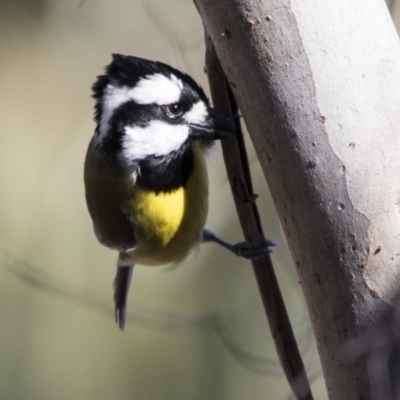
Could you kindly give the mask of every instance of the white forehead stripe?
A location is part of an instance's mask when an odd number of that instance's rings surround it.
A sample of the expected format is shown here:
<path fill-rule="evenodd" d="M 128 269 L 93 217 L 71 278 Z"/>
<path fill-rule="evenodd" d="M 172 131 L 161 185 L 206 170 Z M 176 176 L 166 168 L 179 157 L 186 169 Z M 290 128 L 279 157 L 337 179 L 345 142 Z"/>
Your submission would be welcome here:
<path fill-rule="evenodd" d="M 174 103 L 179 100 L 183 86 L 182 81 L 172 74 L 168 77 L 161 74 L 153 74 L 139 80 L 134 88 L 123 86 L 118 87 L 110 84 L 106 87 L 103 96 L 103 107 L 100 125 L 100 139 L 106 134 L 109 128 L 109 121 L 114 111 L 121 105 L 132 100 L 139 104 L 152 104 L 165 105 Z"/>
<path fill-rule="evenodd" d="M 123 139 L 123 145 L 122 156 L 128 163 L 136 159 L 140 159 L 151 155 L 160 156 L 168 154 L 173 151 L 178 150 L 186 140 L 189 134 L 189 127 L 186 125 L 173 125 L 160 121 L 152 121 L 150 125 L 144 128 L 143 127 L 127 126 L 125 129 L 125 135 Z"/>
<path fill-rule="evenodd" d="M 157 73 L 157 74 L 147 76 L 141 79 L 134 88 L 130 90 L 130 95 L 133 100 L 140 104 L 152 104 L 165 105 L 175 103 L 179 100 L 183 86 L 181 80 L 172 74 L 168 77 L 162 74 Z"/>
<path fill-rule="evenodd" d="M 199 123 L 204 122 L 208 114 L 206 106 L 203 101 L 197 101 L 199 102 L 195 103 L 189 111 L 185 113 L 184 118 L 188 123 Z"/>

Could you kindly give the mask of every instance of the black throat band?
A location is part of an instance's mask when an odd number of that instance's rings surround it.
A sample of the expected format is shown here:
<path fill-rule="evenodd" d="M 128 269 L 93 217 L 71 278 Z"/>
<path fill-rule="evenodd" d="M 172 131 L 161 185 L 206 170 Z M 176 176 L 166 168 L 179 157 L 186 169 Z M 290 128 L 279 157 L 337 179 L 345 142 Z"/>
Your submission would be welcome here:
<path fill-rule="evenodd" d="M 189 143 L 188 143 L 180 149 L 165 156 L 150 156 L 137 162 L 138 170 L 136 181 L 136 185 L 143 189 L 151 190 L 157 193 L 173 191 L 181 187 L 185 187 L 193 171 L 193 153 Z"/>

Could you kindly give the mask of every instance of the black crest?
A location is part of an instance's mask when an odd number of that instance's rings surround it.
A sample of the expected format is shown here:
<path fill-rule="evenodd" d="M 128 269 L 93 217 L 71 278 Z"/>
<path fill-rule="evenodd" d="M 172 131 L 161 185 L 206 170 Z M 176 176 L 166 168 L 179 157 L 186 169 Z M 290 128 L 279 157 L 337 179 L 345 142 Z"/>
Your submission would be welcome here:
<path fill-rule="evenodd" d="M 94 120 L 99 125 L 102 112 L 102 105 L 101 101 L 103 97 L 104 91 L 108 84 L 113 84 L 117 86 L 125 86 L 133 88 L 139 80 L 146 76 L 158 73 L 168 76 L 172 73 L 183 82 L 183 84 L 188 86 L 197 93 L 201 100 L 208 104 L 210 104 L 202 88 L 188 75 L 168 65 L 161 62 L 148 60 L 132 56 L 126 56 L 118 54 L 112 54 L 113 61 L 105 68 L 105 74 L 98 76 L 96 82 L 92 85 L 93 97 L 96 100 Z"/>

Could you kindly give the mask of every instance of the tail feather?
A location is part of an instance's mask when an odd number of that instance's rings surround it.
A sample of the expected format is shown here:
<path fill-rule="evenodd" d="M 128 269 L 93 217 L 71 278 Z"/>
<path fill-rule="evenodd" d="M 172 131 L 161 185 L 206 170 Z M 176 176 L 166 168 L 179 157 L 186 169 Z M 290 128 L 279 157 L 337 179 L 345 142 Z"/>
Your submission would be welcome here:
<path fill-rule="evenodd" d="M 132 278 L 133 272 L 133 266 L 126 266 L 122 267 L 117 267 L 117 271 L 116 276 L 114 282 L 114 292 L 115 312 L 115 316 L 116 322 L 121 330 L 123 330 L 125 326 L 126 322 L 127 310 L 127 299 Z"/>

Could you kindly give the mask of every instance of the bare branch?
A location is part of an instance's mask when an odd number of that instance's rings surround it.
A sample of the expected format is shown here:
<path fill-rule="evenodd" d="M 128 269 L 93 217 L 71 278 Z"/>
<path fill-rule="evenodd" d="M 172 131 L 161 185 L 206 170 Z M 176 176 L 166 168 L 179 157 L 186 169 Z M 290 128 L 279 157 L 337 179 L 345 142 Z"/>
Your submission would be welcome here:
<path fill-rule="evenodd" d="M 353 359 L 338 364 L 335 355 L 348 339 L 359 337 L 374 326 L 381 324 L 382 315 L 387 315 L 399 290 L 400 268 L 399 244 L 400 230 L 399 193 L 400 159 L 398 152 L 400 145 L 400 50 L 399 41 L 384 2 L 333 0 L 314 2 L 282 0 L 197 0 L 198 9 L 246 123 L 286 234 L 303 288 L 314 329 L 329 395 L 331 400 L 374 399 L 376 393 L 386 400 L 392 399 L 392 374 L 373 375 L 365 358 Z"/>
<path fill-rule="evenodd" d="M 252 260 L 253 267 L 277 352 L 288 381 L 296 397 L 303 400 L 312 400 L 311 390 L 283 300 L 270 257 L 269 256 L 260 260 Z M 253 192 L 249 166 L 239 119 L 235 119 L 237 138 L 225 139 L 222 143 L 223 153 L 228 176 L 237 211 L 246 240 L 250 241 L 258 239 L 263 233 L 258 211 L 255 202 L 256 196 Z M 213 102 L 216 108 L 232 119 L 237 112 L 237 106 L 229 87 L 209 37 L 206 34 L 206 66 Z"/>

